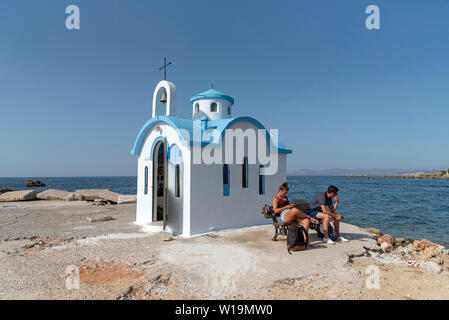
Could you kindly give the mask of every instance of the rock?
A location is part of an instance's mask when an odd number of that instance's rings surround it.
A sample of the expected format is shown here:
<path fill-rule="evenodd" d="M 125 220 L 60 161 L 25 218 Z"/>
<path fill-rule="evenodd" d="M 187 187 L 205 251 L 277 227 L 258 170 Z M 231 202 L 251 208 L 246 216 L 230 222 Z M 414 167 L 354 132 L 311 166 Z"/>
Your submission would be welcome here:
<path fill-rule="evenodd" d="M 374 228 L 367 228 L 366 231 L 379 236 L 382 236 L 382 234 L 378 229 Z"/>
<path fill-rule="evenodd" d="M 68 196 L 72 194 L 71 192 L 60 190 L 53 189 L 49 189 L 37 194 L 37 198 L 39 199 L 46 200 L 65 200 Z"/>
<path fill-rule="evenodd" d="M 172 234 L 170 233 L 165 233 L 163 236 L 162 240 L 165 241 L 173 241 L 174 239 Z"/>
<path fill-rule="evenodd" d="M 426 247 L 423 252 L 425 259 L 429 259 L 433 257 L 438 256 L 438 252 L 436 248 L 432 247 Z"/>
<path fill-rule="evenodd" d="M 363 248 L 367 250 L 375 252 L 380 250 L 379 246 L 376 240 L 374 239 L 368 238 L 363 244 Z"/>
<path fill-rule="evenodd" d="M 438 256 L 437 256 L 434 258 L 430 260 L 433 261 L 438 264 L 441 265 L 445 264 L 444 263 L 444 259 L 442 257 Z"/>
<path fill-rule="evenodd" d="M 119 198 L 120 194 L 111 191 L 107 189 L 81 189 L 75 191 L 74 194 L 73 198 L 76 200 L 84 200 L 91 201 L 100 200 L 105 202 L 108 201 L 108 204 L 117 203 Z"/>
<path fill-rule="evenodd" d="M 45 183 L 42 182 L 38 180 L 28 180 L 26 186 L 29 187 L 36 187 L 34 186 L 41 187 L 46 186 Z"/>
<path fill-rule="evenodd" d="M 411 239 L 406 239 L 402 245 L 405 246 L 411 245 L 413 242 L 413 240 Z"/>
<path fill-rule="evenodd" d="M 387 234 L 380 236 L 377 240 L 378 244 L 381 245 L 383 245 L 381 244 L 385 242 L 387 243 L 391 246 L 392 246 L 394 242 L 394 238 L 391 236 Z"/>
<path fill-rule="evenodd" d="M 382 242 L 381 245 L 381 249 L 385 252 L 391 252 L 393 248 L 393 246 L 389 243 L 385 241 L 386 242 Z"/>
<path fill-rule="evenodd" d="M 349 250 L 345 252 L 349 259 L 365 256 L 366 254 L 366 250 L 363 248 L 356 248 Z"/>
<path fill-rule="evenodd" d="M 99 197 L 100 198 L 114 203 L 118 203 L 118 198 L 120 195 L 120 194 L 113 192 L 109 190 L 105 190 L 107 191 L 101 191 L 98 193 Z"/>
<path fill-rule="evenodd" d="M 398 246 L 394 249 L 395 253 L 398 253 L 402 255 L 405 254 L 404 248 L 402 246 Z"/>
<path fill-rule="evenodd" d="M 36 192 L 33 190 L 23 190 L 21 191 L 12 191 L 4 193 L 0 195 L 0 202 L 18 201 L 22 201 L 35 200 L 36 198 Z"/>
<path fill-rule="evenodd" d="M 106 202 L 102 199 L 95 199 L 93 203 L 93 205 L 106 205 Z"/>
<path fill-rule="evenodd" d="M 394 241 L 395 239 L 394 244 L 396 246 L 403 246 L 404 242 L 405 244 L 406 239 L 404 238 L 395 238 Z"/>
<path fill-rule="evenodd" d="M 445 276 L 449 276 L 449 272 L 447 271 L 442 271 L 440 274 L 440 275 Z"/>
<path fill-rule="evenodd" d="M 136 195 L 119 195 L 118 200 L 118 204 L 135 203 L 136 201 Z"/>
<path fill-rule="evenodd" d="M 439 274 L 440 273 L 444 270 L 443 269 L 440 265 L 435 262 L 431 261 L 425 261 L 420 264 L 419 267 L 425 270 L 430 272 Z"/>
<path fill-rule="evenodd" d="M 438 248 L 438 245 L 428 240 L 424 239 L 420 241 L 419 240 L 415 240 L 413 243 L 412 249 L 415 251 L 422 251 L 429 247 Z"/>
<path fill-rule="evenodd" d="M 101 215 L 97 215 L 97 216 L 88 217 L 87 220 L 90 222 L 97 222 L 113 220 L 112 216 Z"/>
<path fill-rule="evenodd" d="M 9 192 L 14 190 L 8 189 L 0 189 L 0 194 L 3 193 Z"/>
<path fill-rule="evenodd" d="M 100 195 L 101 191 L 102 192 L 110 191 L 107 189 L 79 189 L 81 190 L 77 190 L 74 192 L 74 196 L 76 200 L 81 200 L 94 201 L 95 199 L 102 198 Z"/>
<path fill-rule="evenodd" d="M 69 201 L 85 200 L 83 198 L 82 200 L 80 195 L 76 195 L 75 193 L 71 193 L 67 195 L 64 200 Z"/>

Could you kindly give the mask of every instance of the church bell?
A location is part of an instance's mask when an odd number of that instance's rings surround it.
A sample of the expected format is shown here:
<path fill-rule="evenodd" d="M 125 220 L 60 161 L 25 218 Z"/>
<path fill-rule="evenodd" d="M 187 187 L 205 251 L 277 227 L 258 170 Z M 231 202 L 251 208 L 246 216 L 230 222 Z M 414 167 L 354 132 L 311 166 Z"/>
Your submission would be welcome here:
<path fill-rule="evenodd" d="M 165 90 L 165 88 L 162 92 L 160 100 L 161 103 L 166 103 L 167 101 L 167 95 Z"/>

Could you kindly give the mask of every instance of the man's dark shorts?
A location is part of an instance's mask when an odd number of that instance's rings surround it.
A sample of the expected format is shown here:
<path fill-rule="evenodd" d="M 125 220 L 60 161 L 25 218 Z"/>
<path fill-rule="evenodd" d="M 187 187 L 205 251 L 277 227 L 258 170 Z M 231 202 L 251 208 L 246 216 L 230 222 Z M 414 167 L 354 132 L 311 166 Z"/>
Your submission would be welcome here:
<path fill-rule="evenodd" d="M 318 210 L 311 210 L 307 212 L 308 215 L 314 219 L 316 219 L 317 214 L 321 212 Z"/>

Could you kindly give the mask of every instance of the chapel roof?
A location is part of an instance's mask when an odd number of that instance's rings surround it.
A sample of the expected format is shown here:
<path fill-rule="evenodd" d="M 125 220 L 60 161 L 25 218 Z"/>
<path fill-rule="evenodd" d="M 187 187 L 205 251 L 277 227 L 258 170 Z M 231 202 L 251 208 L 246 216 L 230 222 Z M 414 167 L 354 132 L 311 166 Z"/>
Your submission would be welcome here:
<path fill-rule="evenodd" d="M 208 136 L 204 134 L 198 136 L 193 134 L 194 129 L 201 131 L 201 121 L 188 119 L 175 116 L 158 116 L 147 121 L 140 131 L 134 144 L 133 150 L 130 152 L 134 155 L 140 155 L 146 137 L 149 131 L 157 124 L 161 122 L 166 123 L 176 130 L 183 145 L 191 146 L 194 143 L 200 143 L 203 145 L 220 144 L 224 135 L 226 129 L 230 128 L 235 123 L 243 121 L 250 122 L 260 129 L 266 129 L 259 121 L 251 117 L 238 117 L 207 121 L 207 129 L 206 131 L 210 133 L 208 142 L 204 138 Z M 271 141 L 270 148 L 276 148 L 278 153 L 292 153 L 292 150 L 287 148 L 279 139 L 276 146 L 267 131 L 267 140 Z"/>
<path fill-rule="evenodd" d="M 234 98 L 221 92 L 214 89 L 210 89 L 206 91 L 198 94 L 197 94 L 192 97 L 191 96 L 190 102 L 192 103 L 198 100 L 207 99 L 221 99 L 229 101 L 233 106 L 234 102 Z"/>

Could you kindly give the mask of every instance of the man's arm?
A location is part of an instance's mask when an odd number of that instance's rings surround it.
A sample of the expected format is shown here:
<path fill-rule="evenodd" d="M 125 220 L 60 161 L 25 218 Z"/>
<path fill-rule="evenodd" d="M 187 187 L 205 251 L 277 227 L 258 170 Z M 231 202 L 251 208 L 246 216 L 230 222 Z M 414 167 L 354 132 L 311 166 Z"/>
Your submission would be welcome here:
<path fill-rule="evenodd" d="M 326 208 L 326 205 L 321 205 L 322 212 L 329 215 L 334 219 L 338 220 L 338 221 L 342 220 L 342 216 L 336 213 L 331 211 Z M 331 206 L 329 206 L 329 207 L 332 211 Z"/>
<path fill-rule="evenodd" d="M 337 209 L 339 203 L 339 199 L 338 196 L 335 196 L 335 204 L 333 205 L 329 205 L 329 208 L 332 213 L 335 213 Z"/>

